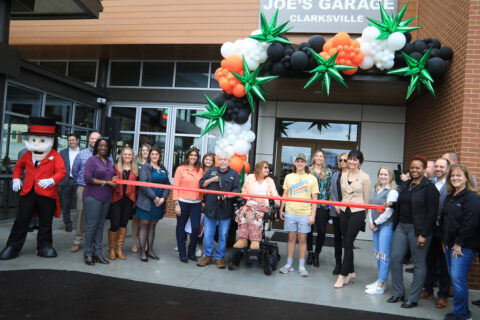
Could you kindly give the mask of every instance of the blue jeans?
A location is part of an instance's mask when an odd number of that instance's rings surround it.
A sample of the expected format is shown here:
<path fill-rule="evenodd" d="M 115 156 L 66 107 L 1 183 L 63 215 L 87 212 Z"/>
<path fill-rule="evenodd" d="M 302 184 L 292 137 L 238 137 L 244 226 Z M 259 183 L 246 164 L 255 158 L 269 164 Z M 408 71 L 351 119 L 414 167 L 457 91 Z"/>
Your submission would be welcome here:
<path fill-rule="evenodd" d="M 218 260 L 222 259 L 225 255 L 226 251 L 226 242 L 228 235 L 231 219 L 227 219 L 221 220 L 213 218 L 209 218 L 205 216 L 204 231 L 204 247 L 205 256 L 212 257 L 212 253 L 214 248 L 214 238 L 216 230 L 216 226 L 218 222 L 218 230 L 219 234 L 217 246 L 215 254 L 215 258 Z"/>
<path fill-rule="evenodd" d="M 390 269 L 390 256 L 394 232 L 393 229 L 393 222 L 388 225 L 379 225 L 378 230 L 373 232 L 373 241 L 375 253 L 377 261 L 378 277 L 378 281 L 383 283 L 387 282 Z"/>
<path fill-rule="evenodd" d="M 198 239 L 198 232 L 200 227 L 201 207 L 201 203 L 190 203 L 179 201 L 181 209 L 181 215 L 177 216 L 176 237 L 179 254 L 180 258 L 184 259 L 188 257 L 194 257 Z M 190 242 L 188 248 L 188 256 L 186 250 L 186 236 L 185 227 L 189 217 L 190 217 L 192 231 L 190 235 Z"/>
<path fill-rule="evenodd" d="M 471 317 L 471 312 L 468 307 L 468 286 L 467 277 L 476 254 L 476 252 L 470 249 L 462 248 L 463 257 L 454 258 L 453 253 L 453 249 L 449 249 L 447 248 L 445 252 L 448 269 L 450 275 L 454 293 L 453 301 L 454 309 L 453 314 L 462 319 L 466 319 Z"/>

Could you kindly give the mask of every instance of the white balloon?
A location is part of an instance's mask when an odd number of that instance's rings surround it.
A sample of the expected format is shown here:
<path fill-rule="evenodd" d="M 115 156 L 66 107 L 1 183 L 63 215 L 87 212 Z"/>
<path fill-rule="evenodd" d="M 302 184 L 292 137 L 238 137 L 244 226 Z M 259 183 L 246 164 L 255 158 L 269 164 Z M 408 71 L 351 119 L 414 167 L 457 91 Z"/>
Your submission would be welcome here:
<path fill-rule="evenodd" d="M 242 130 L 241 126 L 237 124 L 233 124 L 231 129 L 230 132 L 235 135 L 238 135 Z"/>
<path fill-rule="evenodd" d="M 377 52 L 375 55 L 375 61 L 378 62 L 383 61 L 384 54 L 383 51 L 379 51 L 381 52 Z"/>
<path fill-rule="evenodd" d="M 221 49 L 221 53 L 224 58 L 227 58 L 232 55 L 235 54 L 235 47 L 234 43 L 230 42 L 226 42 L 222 45 Z"/>
<path fill-rule="evenodd" d="M 234 122 L 229 121 L 225 121 L 225 132 L 231 131 L 231 130 L 233 123 Z"/>
<path fill-rule="evenodd" d="M 237 140 L 234 146 L 234 150 L 236 154 L 242 155 L 248 153 L 248 152 L 250 149 L 250 144 L 243 140 Z"/>
<path fill-rule="evenodd" d="M 253 31 L 252 30 L 251 35 L 257 35 L 262 33 L 260 29 L 258 29 Z"/>
<path fill-rule="evenodd" d="M 362 38 L 366 39 L 367 40 L 373 40 L 377 38 L 380 34 L 380 32 L 377 28 L 370 26 L 364 29 L 362 33 Z"/>
<path fill-rule="evenodd" d="M 224 152 L 224 149 L 218 146 L 215 146 L 214 150 L 215 154 L 219 154 Z"/>
<path fill-rule="evenodd" d="M 370 55 L 372 51 L 372 47 L 370 43 L 368 42 L 362 42 L 360 46 L 361 50 L 364 54 L 365 55 Z"/>
<path fill-rule="evenodd" d="M 385 69 L 391 69 L 394 65 L 394 60 L 388 60 L 390 61 L 386 62 L 384 66 L 385 66 Z"/>
<path fill-rule="evenodd" d="M 370 56 L 365 56 L 363 60 L 359 65 L 360 68 L 366 70 L 366 69 L 370 69 L 374 65 L 374 61 L 372 57 Z"/>
<path fill-rule="evenodd" d="M 224 151 L 225 152 L 227 153 L 229 157 L 232 157 L 234 155 L 235 151 L 235 150 L 233 146 L 229 146 L 225 148 Z"/>
<path fill-rule="evenodd" d="M 218 127 L 216 127 L 210 131 L 210 133 L 217 137 L 220 137 L 221 135 L 221 133 Z"/>
<path fill-rule="evenodd" d="M 247 131 L 247 132 L 250 131 L 251 127 L 251 119 L 249 115 L 249 119 L 242 125 L 242 130 Z"/>
<path fill-rule="evenodd" d="M 405 37 L 402 33 L 398 32 L 394 32 L 389 36 L 387 40 L 388 46 L 392 51 L 396 51 L 402 49 L 404 46 L 406 42 L 406 38 Z"/>
<path fill-rule="evenodd" d="M 237 137 L 233 134 L 229 134 L 226 139 L 226 141 L 227 141 L 229 145 L 234 145 L 237 139 Z"/>
<path fill-rule="evenodd" d="M 384 66 L 382 62 L 378 62 L 375 64 L 378 69 L 383 70 L 385 69 Z"/>
<path fill-rule="evenodd" d="M 249 131 L 247 134 L 246 141 L 250 143 L 254 141 L 256 137 L 255 133 L 253 131 Z"/>

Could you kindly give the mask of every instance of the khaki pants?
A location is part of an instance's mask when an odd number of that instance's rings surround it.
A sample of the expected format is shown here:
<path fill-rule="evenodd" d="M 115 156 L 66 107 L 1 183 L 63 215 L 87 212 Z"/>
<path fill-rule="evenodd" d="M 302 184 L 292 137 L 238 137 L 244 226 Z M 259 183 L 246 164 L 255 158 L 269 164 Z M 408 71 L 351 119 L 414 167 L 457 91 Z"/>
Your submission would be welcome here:
<path fill-rule="evenodd" d="M 82 200 L 83 194 L 84 186 L 79 185 L 77 189 L 77 215 L 76 226 L 73 243 L 75 245 L 81 245 L 84 239 L 85 226 L 86 222 L 85 221 L 85 217 L 83 205 L 83 198 Z"/>

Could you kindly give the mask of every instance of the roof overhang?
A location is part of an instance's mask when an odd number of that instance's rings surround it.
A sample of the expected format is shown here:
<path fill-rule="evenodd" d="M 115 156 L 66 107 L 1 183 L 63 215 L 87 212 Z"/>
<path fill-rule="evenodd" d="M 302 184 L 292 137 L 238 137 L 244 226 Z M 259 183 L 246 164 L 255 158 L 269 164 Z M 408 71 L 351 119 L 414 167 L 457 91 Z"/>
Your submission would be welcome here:
<path fill-rule="evenodd" d="M 103 11 L 103 7 L 100 0 L 18 0 L 13 0 L 11 10 L 11 20 L 36 20 L 69 19 L 96 19 L 99 17 L 99 13 Z"/>

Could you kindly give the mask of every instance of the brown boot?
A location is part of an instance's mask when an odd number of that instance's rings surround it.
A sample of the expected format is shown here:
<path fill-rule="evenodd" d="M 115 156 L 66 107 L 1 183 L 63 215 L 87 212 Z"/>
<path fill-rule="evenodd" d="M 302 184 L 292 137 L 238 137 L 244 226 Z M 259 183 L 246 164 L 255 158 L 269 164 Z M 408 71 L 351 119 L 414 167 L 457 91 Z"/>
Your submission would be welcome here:
<path fill-rule="evenodd" d="M 123 252 L 122 250 L 123 248 L 124 242 L 126 235 L 126 228 L 122 227 L 120 227 L 118 233 L 118 237 L 116 250 L 115 252 L 119 259 L 124 260 L 126 259 L 126 257 Z"/>
<path fill-rule="evenodd" d="M 115 250 L 116 243 L 118 236 L 118 231 L 114 232 L 109 230 L 108 232 L 109 250 L 109 259 L 114 260 L 116 259 L 116 255 Z"/>
<path fill-rule="evenodd" d="M 211 257 L 205 256 L 204 258 L 197 262 L 197 266 L 203 267 L 208 265 L 212 263 L 212 259 Z"/>
<path fill-rule="evenodd" d="M 251 241 L 250 249 L 255 250 L 259 250 L 260 248 L 259 246 L 260 242 L 258 241 Z"/>
<path fill-rule="evenodd" d="M 243 238 L 239 238 L 235 244 L 234 243 L 233 247 L 239 249 L 245 248 L 248 246 L 248 242 L 247 239 Z"/>

